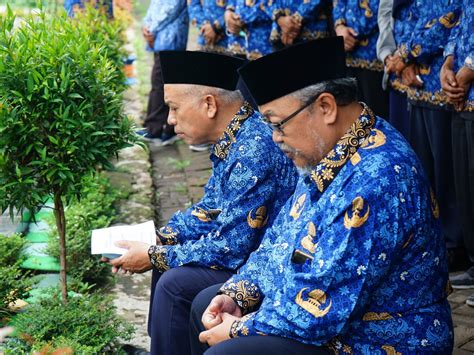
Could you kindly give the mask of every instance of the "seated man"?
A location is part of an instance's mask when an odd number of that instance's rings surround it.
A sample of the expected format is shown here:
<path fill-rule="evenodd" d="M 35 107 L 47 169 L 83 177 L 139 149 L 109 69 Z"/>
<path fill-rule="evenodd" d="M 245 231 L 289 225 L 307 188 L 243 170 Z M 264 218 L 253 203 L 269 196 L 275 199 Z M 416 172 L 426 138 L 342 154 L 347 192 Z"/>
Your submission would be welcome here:
<path fill-rule="evenodd" d="M 368 106 L 357 102 L 357 82 L 352 78 L 347 78 L 342 37 L 336 37 L 297 45 L 247 64 L 239 71 L 268 123 L 274 129 L 273 138 L 303 172 L 293 195 L 267 230 L 260 246 L 241 269 L 219 289 L 215 287 L 212 301 L 212 289 L 205 290 L 194 299 L 191 325 L 194 354 L 202 352 L 196 337 L 212 346 L 205 354 L 313 354 L 330 352 L 363 354 L 450 353 L 453 345 L 453 331 L 449 304 L 446 298 L 449 291 L 445 248 L 438 221 L 439 211 L 430 189 L 427 178 L 419 162 L 403 137 L 383 119 L 376 117 Z M 277 68 L 292 68 L 284 72 Z"/>
<path fill-rule="evenodd" d="M 227 280 L 245 261 L 251 252 L 258 247 L 266 227 L 271 225 L 276 214 L 293 192 L 296 185 L 297 175 L 294 165 L 272 141 L 270 129 L 262 122 L 260 114 L 252 109 L 235 89 L 238 79 L 237 69 L 244 61 L 229 56 L 200 52 L 162 51 L 160 55 L 165 86 L 165 100 L 170 109 L 168 124 L 175 126 L 175 132 L 189 144 L 214 143 L 211 158 L 213 165 L 213 172 L 205 188 L 205 196 L 185 212 L 177 212 L 170 220 L 168 224 L 157 232 L 161 245 L 151 246 L 140 243 L 121 243 L 130 250 L 121 257 L 111 261 L 114 267 L 135 272 L 143 272 L 154 267 L 149 328 L 151 338 L 151 353 L 156 354 L 189 354 L 188 323 L 191 302 L 197 293 L 208 286 Z"/>

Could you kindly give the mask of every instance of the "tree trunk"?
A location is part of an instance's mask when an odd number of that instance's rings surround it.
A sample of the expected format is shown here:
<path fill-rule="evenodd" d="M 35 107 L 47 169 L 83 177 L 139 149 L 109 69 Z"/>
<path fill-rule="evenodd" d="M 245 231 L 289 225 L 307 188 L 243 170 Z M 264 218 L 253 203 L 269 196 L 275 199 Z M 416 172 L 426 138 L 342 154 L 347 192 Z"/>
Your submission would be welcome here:
<path fill-rule="evenodd" d="M 60 265 L 61 269 L 60 272 L 60 279 L 62 300 L 65 305 L 67 302 L 67 286 L 66 263 L 66 242 L 65 238 L 66 234 L 66 226 L 64 208 L 61 197 L 61 193 L 55 193 L 54 198 L 54 202 L 55 210 L 54 208 L 56 224 L 59 236 L 60 242 Z"/>

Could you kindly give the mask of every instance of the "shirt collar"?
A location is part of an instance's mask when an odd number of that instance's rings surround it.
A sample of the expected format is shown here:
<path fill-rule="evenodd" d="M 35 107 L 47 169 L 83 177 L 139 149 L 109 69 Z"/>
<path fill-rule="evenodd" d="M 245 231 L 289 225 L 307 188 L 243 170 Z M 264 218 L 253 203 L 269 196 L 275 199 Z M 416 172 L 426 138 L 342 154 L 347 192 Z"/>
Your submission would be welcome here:
<path fill-rule="evenodd" d="M 239 110 L 232 119 L 222 135 L 215 144 L 213 148 L 213 154 L 218 158 L 224 160 L 226 159 L 229 153 L 231 146 L 236 140 L 236 136 L 243 123 L 255 112 L 248 102 L 244 102 L 244 103 Z"/>
<path fill-rule="evenodd" d="M 368 136 L 375 123 L 375 115 L 365 103 L 361 102 L 363 109 L 360 115 L 345 134 L 339 140 L 334 147 L 316 166 L 311 172 L 311 180 L 316 184 L 317 188 L 321 193 L 324 192 L 347 162 L 357 151 L 360 146 Z"/>

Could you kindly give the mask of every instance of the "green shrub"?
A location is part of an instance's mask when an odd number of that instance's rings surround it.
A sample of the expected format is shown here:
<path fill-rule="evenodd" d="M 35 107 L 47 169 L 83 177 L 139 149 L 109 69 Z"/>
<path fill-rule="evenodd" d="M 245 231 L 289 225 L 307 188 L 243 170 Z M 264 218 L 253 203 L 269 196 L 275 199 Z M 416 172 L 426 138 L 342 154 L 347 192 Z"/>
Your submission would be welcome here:
<path fill-rule="evenodd" d="M 67 261 L 68 269 L 68 274 L 78 281 L 100 285 L 107 281 L 110 274 L 110 265 L 99 261 L 100 256 L 90 255 L 91 241 L 91 232 L 93 229 L 104 228 L 109 226 L 114 217 L 115 213 L 114 203 L 120 195 L 118 191 L 112 187 L 107 179 L 99 176 L 93 178 L 87 179 L 81 195 L 83 196 L 80 200 L 72 203 L 65 212 L 66 216 L 68 231 L 66 238 L 66 243 L 68 246 Z M 56 234 L 56 237 L 51 238 L 48 248 L 48 254 L 59 257 L 59 239 Z M 51 220 L 49 225 L 54 226 L 54 220 Z"/>
<path fill-rule="evenodd" d="M 26 278 L 26 274 L 19 268 L 19 265 L 22 261 L 22 257 L 20 256 L 20 252 L 26 241 L 18 235 L 6 236 L 0 235 L 0 314 L 8 313 L 7 309 L 10 303 L 25 296 L 27 291 L 31 285 L 31 282 Z"/>
<path fill-rule="evenodd" d="M 27 342 L 34 351 L 48 346 L 55 348 L 64 346 L 73 348 L 78 354 L 90 354 L 106 352 L 116 352 L 119 346 L 119 340 L 130 340 L 133 333 L 133 327 L 117 315 L 112 300 L 104 296 L 96 295 L 69 298 L 67 304 L 62 304 L 58 292 L 54 298 L 44 299 L 37 304 L 31 306 L 23 313 L 16 316 L 13 322 L 17 336 Z"/>

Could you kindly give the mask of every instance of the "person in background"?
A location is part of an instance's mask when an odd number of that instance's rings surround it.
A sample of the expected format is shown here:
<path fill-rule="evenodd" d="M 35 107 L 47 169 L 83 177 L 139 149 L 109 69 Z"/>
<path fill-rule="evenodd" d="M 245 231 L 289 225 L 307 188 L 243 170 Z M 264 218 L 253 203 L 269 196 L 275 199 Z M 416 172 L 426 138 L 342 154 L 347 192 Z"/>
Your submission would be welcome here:
<path fill-rule="evenodd" d="M 151 75 L 151 90 L 149 94 L 147 113 L 144 123 L 145 128 L 138 131 L 137 132 L 143 139 L 157 143 L 157 145 L 167 145 L 171 144 L 179 138 L 175 135 L 173 127 L 167 124 L 167 119 L 169 110 L 164 101 L 164 92 L 161 66 L 159 56 L 159 52 L 163 50 L 182 50 L 186 49 L 188 34 L 189 21 L 186 0 L 151 0 L 150 4 L 143 22 L 143 26 L 142 30 L 147 46 L 147 50 L 154 53 L 154 62 Z"/>
<path fill-rule="evenodd" d="M 265 0 L 228 0 L 225 13 L 225 22 L 228 35 L 228 49 L 232 54 L 252 60 L 256 59 L 271 52 L 272 48 L 271 44 L 269 40 L 271 31 L 271 19 L 265 11 Z"/>
<path fill-rule="evenodd" d="M 403 81 L 407 86 L 407 93 L 410 104 L 410 143 L 420 159 L 429 177 L 439 204 L 439 215 L 448 249 L 456 249 L 461 242 L 462 236 L 459 224 L 459 215 L 456 204 L 452 155 L 451 122 L 451 112 L 448 106 L 448 98 L 441 90 L 439 75 L 443 60 L 443 48 L 447 44 L 451 31 L 457 27 L 460 13 L 460 0 L 449 1 L 445 0 L 434 0 L 429 2 L 423 1 L 413 1 L 411 8 L 411 18 L 405 20 L 409 29 L 408 34 L 399 45 L 397 50 L 390 60 L 388 66 L 390 72 L 402 73 Z"/>
<path fill-rule="evenodd" d="M 388 65 L 396 51 L 399 43 L 403 42 L 404 36 L 408 36 L 409 20 L 413 16 L 411 15 L 413 0 L 398 1 L 390 0 L 380 0 L 377 19 L 379 30 L 379 34 L 376 46 L 377 56 L 384 65 L 384 74 L 381 87 L 389 93 L 389 113 L 387 119 L 396 129 L 400 131 L 408 141 L 410 138 L 410 124 L 408 108 L 407 94 L 408 84 L 403 83 L 403 71 L 400 74 L 400 77 L 388 71 Z M 408 67 L 404 71 L 409 71 Z"/>
<path fill-rule="evenodd" d="M 304 41 L 329 37 L 330 33 L 329 25 L 332 5 L 330 1 L 326 0 L 294 1 L 290 0 L 277 0 L 273 1 L 269 1 L 265 8 L 267 13 L 272 19 L 272 28 L 270 38 L 274 50 L 276 50 Z"/>
<path fill-rule="evenodd" d="M 338 0 L 334 2 L 333 13 L 333 17 L 336 35 L 344 37 L 344 44 L 347 55 L 347 63 L 350 75 L 357 78 L 359 91 L 359 99 L 367 103 L 374 111 L 378 115 L 385 118 L 388 117 L 388 94 L 382 87 L 383 71 L 384 67 L 382 62 L 377 58 L 376 49 L 376 44 L 379 34 L 377 22 L 377 17 L 379 0 Z"/>
<path fill-rule="evenodd" d="M 454 163 L 454 182 L 464 243 L 470 262 L 470 267 L 462 274 L 451 277 L 452 288 L 474 288 L 474 228 L 473 224 L 474 208 L 474 70 L 474 2 L 467 0 L 462 0 L 462 14 L 460 18 L 460 24 L 453 31 L 444 52 L 444 63 L 440 75 L 440 79 L 443 90 L 446 94 L 450 103 L 454 106 L 455 110 L 452 114 L 451 121 L 452 147 L 452 159 Z M 469 306 L 474 306 L 474 294 L 469 296 L 466 302 Z"/>

